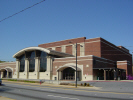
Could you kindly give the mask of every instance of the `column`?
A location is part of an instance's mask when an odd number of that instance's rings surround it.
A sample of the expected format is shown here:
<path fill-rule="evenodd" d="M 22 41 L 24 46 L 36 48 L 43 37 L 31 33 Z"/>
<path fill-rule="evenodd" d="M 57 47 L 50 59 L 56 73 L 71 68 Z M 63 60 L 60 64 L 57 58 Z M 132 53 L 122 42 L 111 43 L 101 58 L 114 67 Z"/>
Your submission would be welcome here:
<path fill-rule="evenodd" d="M 29 59 L 27 58 L 25 58 L 25 71 L 26 79 L 30 78 L 29 77 Z"/>
<path fill-rule="evenodd" d="M 20 63 L 19 59 L 16 59 L 16 73 L 17 77 L 15 78 L 19 78 L 19 73 L 20 67 Z"/>
<path fill-rule="evenodd" d="M 72 46 L 72 55 L 76 56 L 76 52 L 75 54 L 76 50 L 75 44 L 73 45 Z"/>
<path fill-rule="evenodd" d="M 66 46 L 62 45 L 64 46 L 61 46 L 61 52 L 64 52 L 65 54 L 66 50 Z"/>
<path fill-rule="evenodd" d="M 39 75 L 40 65 L 40 61 L 39 57 L 35 57 L 35 67 L 36 79 L 39 79 Z"/>
<path fill-rule="evenodd" d="M 106 70 L 104 70 L 104 80 L 106 80 Z"/>
<path fill-rule="evenodd" d="M 52 78 L 52 71 L 53 61 L 51 57 L 49 56 L 47 56 L 47 67 L 48 79 L 51 80 Z"/>
<path fill-rule="evenodd" d="M 84 56 L 85 54 L 85 44 L 84 43 L 80 43 L 80 56 Z"/>
<path fill-rule="evenodd" d="M 9 73 L 7 69 L 7 74 L 6 78 L 9 78 Z"/>
<path fill-rule="evenodd" d="M 1 72 L 1 78 L 3 78 L 3 72 Z"/>
<path fill-rule="evenodd" d="M 58 71 L 58 81 L 59 79 L 59 69 Z"/>
<path fill-rule="evenodd" d="M 110 71 L 108 69 L 108 80 L 110 80 L 110 76 L 109 73 Z"/>

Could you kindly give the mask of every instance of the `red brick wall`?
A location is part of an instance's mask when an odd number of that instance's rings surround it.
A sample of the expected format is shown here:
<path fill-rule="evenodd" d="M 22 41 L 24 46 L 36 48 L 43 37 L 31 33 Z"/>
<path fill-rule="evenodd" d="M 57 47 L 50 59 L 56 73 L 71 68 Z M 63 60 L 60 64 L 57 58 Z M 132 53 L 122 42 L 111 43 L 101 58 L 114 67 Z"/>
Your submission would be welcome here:
<path fill-rule="evenodd" d="M 71 39 L 60 41 L 54 42 L 43 44 L 39 44 L 38 47 L 42 47 L 45 48 L 59 46 L 64 45 L 75 44 L 76 42 L 79 43 L 84 42 L 86 38 L 87 37 L 80 37 L 82 38 L 77 38 Z"/>
<path fill-rule="evenodd" d="M 130 62 L 129 64 L 130 64 L 128 67 L 128 71 L 127 69 L 128 73 L 128 74 L 132 74 L 132 55 L 128 52 L 127 52 L 124 50 L 114 45 L 103 39 L 101 39 L 101 57 L 115 61 L 121 61 L 126 60 Z"/>
<path fill-rule="evenodd" d="M 117 68 L 124 69 L 126 70 L 126 75 L 128 75 L 128 66 L 126 61 L 124 62 L 117 62 Z"/>
<path fill-rule="evenodd" d="M 56 49 L 54 50 L 61 52 L 61 47 L 56 47 Z"/>
<path fill-rule="evenodd" d="M 72 54 L 72 45 L 68 46 L 66 46 L 66 53 L 71 54 Z"/>
<path fill-rule="evenodd" d="M 85 41 L 85 55 L 92 55 L 96 56 L 101 57 L 101 49 L 100 45 L 101 47 L 100 42 L 100 38 L 97 38 L 93 39 L 89 39 Z M 87 44 L 87 42 L 88 42 L 88 43 Z"/>
<path fill-rule="evenodd" d="M 93 65 L 92 60 L 92 56 L 87 56 L 89 57 L 78 57 L 77 62 L 78 65 L 83 65 L 83 75 L 88 74 L 89 75 L 93 75 L 93 71 L 92 68 L 93 70 L 92 65 L 93 67 L 92 63 Z M 56 71 L 59 67 L 69 63 L 74 63 L 76 67 L 76 58 L 74 57 L 70 57 L 72 58 L 58 58 L 60 59 L 57 58 L 54 60 L 53 65 L 53 75 L 56 75 L 58 73 Z M 88 65 L 89 63 L 89 67 L 86 67 L 86 65 Z M 55 68 L 56 65 L 57 68 Z"/>
<path fill-rule="evenodd" d="M 93 62 L 93 67 L 96 68 L 114 68 L 115 66 L 115 62 L 107 59 L 96 57 L 94 55 L 93 59 L 94 57 Z"/>

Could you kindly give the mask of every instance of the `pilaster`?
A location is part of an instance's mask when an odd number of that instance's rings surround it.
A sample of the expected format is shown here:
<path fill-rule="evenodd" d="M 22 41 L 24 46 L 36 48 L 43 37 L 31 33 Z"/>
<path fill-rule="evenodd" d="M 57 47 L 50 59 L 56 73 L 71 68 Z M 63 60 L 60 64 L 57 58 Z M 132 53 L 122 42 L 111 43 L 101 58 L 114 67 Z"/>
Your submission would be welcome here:
<path fill-rule="evenodd" d="M 20 66 L 20 60 L 18 59 L 16 59 L 16 72 L 17 78 L 19 78 L 19 74 Z"/>
<path fill-rule="evenodd" d="M 40 65 L 40 61 L 39 57 L 35 57 L 35 67 L 36 79 L 39 79 L 39 75 Z"/>
<path fill-rule="evenodd" d="M 25 71 L 26 79 L 28 79 L 29 73 L 29 59 L 27 58 L 25 58 Z"/>
<path fill-rule="evenodd" d="M 49 79 L 53 78 L 52 77 L 52 72 L 53 60 L 50 56 L 47 56 L 47 71 Z"/>

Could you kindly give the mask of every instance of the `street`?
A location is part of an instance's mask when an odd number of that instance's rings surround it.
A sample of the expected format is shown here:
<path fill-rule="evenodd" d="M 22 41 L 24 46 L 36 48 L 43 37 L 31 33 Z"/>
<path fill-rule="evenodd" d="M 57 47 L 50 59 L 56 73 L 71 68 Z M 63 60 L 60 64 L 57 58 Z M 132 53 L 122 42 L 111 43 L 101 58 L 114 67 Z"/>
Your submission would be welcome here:
<path fill-rule="evenodd" d="M 98 90 L 86 88 L 81 88 L 63 87 L 59 87 L 61 86 L 56 87 L 51 85 L 51 86 L 35 84 L 23 83 L 17 83 L 7 82 L 3 82 L 3 84 L 4 85 L 0 86 L 0 96 L 11 98 L 17 100 L 133 100 L 133 95 L 132 88 L 133 88 L 132 86 L 130 90 L 129 93 L 127 89 L 124 93 L 124 91 L 105 91 L 109 88 L 106 89 L 102 88 Z M 132 82 L 127 82 L 127 84 L 133 84 Z M 110 84 L 118 84 L 114 82 Z M 103 84 L 106 84 L 105 87 L 107 87 L 107 84 L 106 83 Z M 123 83 L 126 84 L 126 82 Z M 122 81 L 121 83 L 123 84 Z M 94 83 L 97 84 L 99 83 Z M 99 84 L 101 84 L 100 82 Z"/>

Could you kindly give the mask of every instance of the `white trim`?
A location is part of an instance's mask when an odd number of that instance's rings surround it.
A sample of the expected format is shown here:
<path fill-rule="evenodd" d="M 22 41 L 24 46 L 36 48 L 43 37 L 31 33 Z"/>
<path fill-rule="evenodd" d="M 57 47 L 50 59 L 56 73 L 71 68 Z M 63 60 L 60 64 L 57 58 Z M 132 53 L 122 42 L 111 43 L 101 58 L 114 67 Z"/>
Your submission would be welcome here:
<path fill-rule="evenodd" d="M 9 67 L 4 67 L 6 68 L 1 68 L 0 70 L 4 69 L 9 72 L 8 69 L 10 69 L 13 73 L 13 68 Z"/>
<path fill-rule="evenodd" d="M 74 69 L 75 71 L 76 69 L 75 63 L 66 63 L 68 64 L 63 64 L 65 65 L 61 66 L 59 68 L 58 67 L 56 71 L 57 71 L 61 68 L 66 68 L 70 67 Z M 81 70 L 78 66 L 80 65 L 77 64 L 77 71 L 81 71 Z"/>
<path fill-rule="evenodd" d="M 102 37 L 97 37 L 95 38 L 90 38 L 85 40 L 88 40 L 100 38 Z"/>
<path fill-rule="evenodd" d="M 65 59 L 72 58 L 76 58 L 76 57 L 66 57 L 64 58 L 53 58 L 56 59 Z M 78 58 L 85 57 L 94 56 L 92 55 L 87 55 L 85 56 L 77 56 L 77 59 Z"/>
<path fill-rule="evenodd" d="M 119 62 L 130 62 L 128 61 L 116 61 Z"/>
<path fill-rule="evenodd" d="M 67 61 L 56 61 L 53 63 L 62 62 L 70 62 L 77 61 L 75 60 L 69 60 Z M 81 60 L 76 60 L 78 61 L 83 61 L 92 60 L 94 59 L 83 59 Z"/>
<path fill-rule="evenodd" d="M 96 42 L 100 42 L 102 40 L 98 40 L 96 41 L 84 42 L 87 43 L 91 43 Z"/>
<path fill-rule="evenodd" d="M 46 52 L 46 53 L 60 56 L 68 57 L 73 56 L 73 55 L 61 52 L 60 52 L 53 50 L 48 49 L 40 47 L 27 47 L 29 48 L 25 48 L 19 51 L 15 54 L 12 56 L 15 58 L 18 56 L 22 55 L 25 51 L 29 51 L 38 50 Z"/>
<path fill-rule="evenodd" d="M 129 65 L 131 64 L 126 63 L 121 63 L 116 65 L 126 65 L 124 64 Z"/>
<path fill-rule="evenodd" d="M 71 46 L 75 45 L 76 43 L 68 43 L 70 44 L 56 46 L 47 47 L 47 48 L 51 48 L 56 47 L 54 48 L 58 47 L 67 46 Z M 86 43 L 84 42 L 80 42 L 78 43 L 77 44 Z"/>
<path fill-rule="evenodd" d="M 27 47 L 29 48 L 25 48 L 19 51 L 15 54 L 13 56 L 14 58 L 22 54 L 26 51 L 39 50 L 43 51 L 47 53 L 50 53 L 50 50 L 40 47 Z"/>
<path fill-rule="evenodd" d="M 13 66 L 11 65 L 16 65 L 16 63 L 14 64 L 0 64 L 0 66 L 11 66 L 9 65 Z"/>

